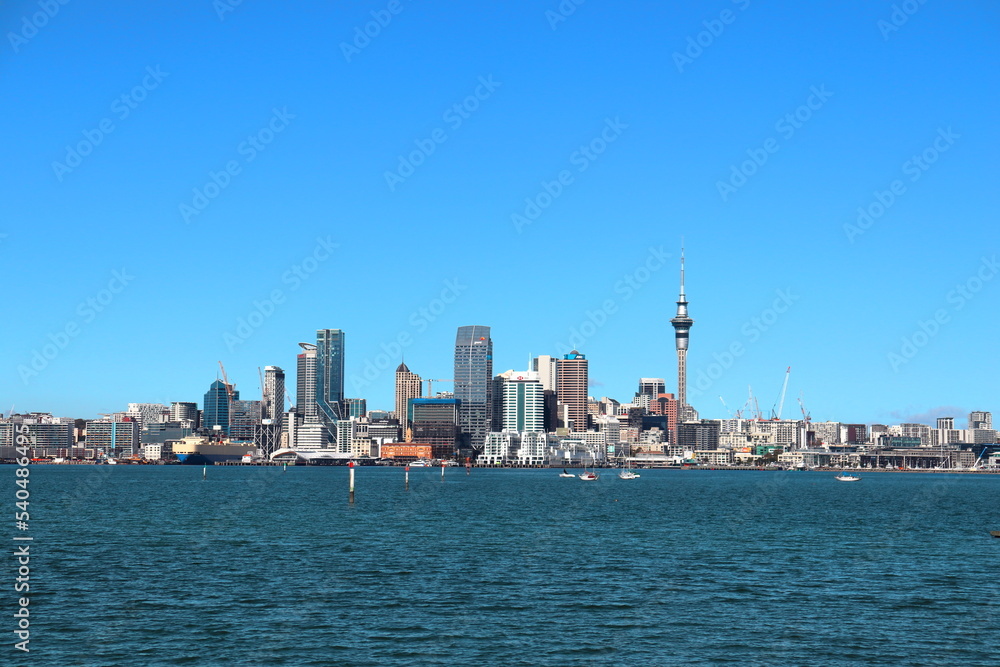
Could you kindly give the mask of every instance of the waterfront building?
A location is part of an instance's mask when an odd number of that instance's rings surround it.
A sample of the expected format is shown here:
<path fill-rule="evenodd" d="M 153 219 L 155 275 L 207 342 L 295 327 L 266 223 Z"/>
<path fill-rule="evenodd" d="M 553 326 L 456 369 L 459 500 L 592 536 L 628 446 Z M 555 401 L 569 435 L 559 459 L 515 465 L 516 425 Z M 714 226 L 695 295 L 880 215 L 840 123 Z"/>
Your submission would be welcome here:
<path fill-rule="evenodd" d="M 841 423 L 837 422 L 828 421 L 826 422 L 810 422 L 808 429 L 814 432 L 814 442 L 818 444 L 821 443 L 828 446 L 841 444 Z"/>
<path fill-rule="evenodd" d="M 940 430 L 954 430 L 954 417 L 939 417 L 936 421 L 937 423 L 936 428 Z"/>
<path fill-rule="evenodd" d="M 262 389 L 261 419 L 271 420 L 275 423 L 279 423 L 284 412 L 285 398 L 285 372 L 279 366 L 266 366 L 264 370 L 264 385 Z"/>
<path fill-rule="evenodd" d="M 421 396 L 421 380 L 420 376 L 410 371 L 404 362 L 397 367 L 395 374 L 395 411 L 402 433 L 405 434 L 408 426 L 408 401 L 412 398 L 417 398 Z"/>
<path fill-rule="evenodd" d="M 685 422 L 677 425 L 677 445 L 686 450 L 696 450 L 700 451 L 715 450 L 719 448 L 719 422 L 712 420 L 702 420 L 695 422 Z"/>
<path fill-rule="evenodd" d="M 435 448 L 435 458 L 448 457 L 453 456 L 459 444 L 460 433 L 458 423 L 460 416 L 460 400 L 453 398 L 409 398 L 409 425 L 413 442 L 432 444 Z"/>
<path fill-rule="evenodd" d="M 456 336 L 454 360 L 454 396 L 458 401 L 458 422 L 463 445 L 474 449 L 482 447 L 491 424 L 492 403 L 493 355 L 493 344 L 490 334 L 490 327 L 474 325 L 458 327 Z"/>
<path fill-rule="evenodd" d="M 303 351 L 297 355 L 296 398 L 296 413 L 303 422 L 314 422 L 318 420 L 316 400 L 317 354 L 317 345 L 310 343 L 300 342 L 299 346 Z"/>
<path fill-rule="evenodd" d="M 574 349 L 560 360 L 557 366 L 557 398 L 559 405 L 560 418 L 562 427 L 577 433 L 586 431 L 588 426 L 587 416 L 588 388 L 588 361 L 585 356 Z"/>
<path fill-rule="evenodd" d="M 905 438 L 919 438 L 921 444 L 918 446 L 929 447 L 931 444 L 930 428 L 928 425 L 913 423 L 905 423 L 899 425 L 899 435 Z"/>
<path fill-rule="evenodd" d="M 511 371 L 512 375 L 503 382 L 502 389 L 503 419 L 502 430 L 507 430 L 521 432 L 545 432 L 544 405 L 544 389 L 537 372 L 531 371 L 515 372 Z"/>
<path fill-rule="evenodd" d="M 127 408 L 126 415 L 140 422 L 141 426 L 169 421 L 170 417 L 170 407 L 166 405 L 151 403 L 129 403 Z"/>
<path fill-rule="evenodd" d="M 338 329 L 318 329 L 317 334 L 316 390 L 315 395 L 318 417 L 327 428 L 331 440 L 336 437 L 337 422 L 345 416 L 344 405 L 344 371 L 345 333 Z"/>
<path fill-rule="evenodd" d="M 86 422 L 86 447 L 116 458 L 123 457 L 130 457 L 139 452 L 140 436 L 139 422 L 129 417 L 124 417 L 121 421 L 107 420 L 91 420 Z"/>
<path fill-rule="evenodd" d="M 670 321 L 675 331 L 675 344 L 677 356 L 678 380 L 677 398 L 679 405 L 680 417 L 682 421 L 686 421 L 692 416 L 686 398 L 686 359 L 689 346 L 689 333 L 694 321 L 688 314 L 688 304 L 685 293 L 685 280 L 684 251 L 682 247 L 680 266 L 680 289 L 676 315 Z"/>
<path fill-rule="evenodd" d="M 202 414 L 202 428 L 214 431 L 219 431 L 223 435 L 229 435 L 230 417 L 230 392 L 234 401 L 239 400 L 239 391 L 234 389 L 232 385 L 226 385 L 223 381 L 216 379 L 204 396 L 204 408 Z"/>
<path fill-rule="evenodd" d="M 379 457 L 387 459 L 411 460 L 422 459 L 431 459 L 434 454 L 434 447 L 429 444 L 407 443 L 390 443 L 379 446 Z"/>

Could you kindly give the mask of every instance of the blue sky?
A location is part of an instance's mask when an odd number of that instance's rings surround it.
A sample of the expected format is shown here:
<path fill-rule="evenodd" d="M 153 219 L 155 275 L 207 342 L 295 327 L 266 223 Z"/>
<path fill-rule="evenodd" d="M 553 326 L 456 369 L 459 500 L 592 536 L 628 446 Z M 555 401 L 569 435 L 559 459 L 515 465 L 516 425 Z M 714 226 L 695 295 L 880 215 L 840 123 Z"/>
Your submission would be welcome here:
<path fill-rule="evenodd" d="M 999 7 L 993 2 L 898 4 L 887 2 L 583 2 L 555 2 L 244 3 L 180 2 L 65 4 L 49 18 L 35 1 L 0 5 L 1 62 L 8 103 L 0 106 L 5 149 L 0 247 L 9 307 L 0 338 L 0 408 L 82 417 L 124 409 L 128 402 L 201 401 L 222 360 L 244 398 L 259 397 L 258 366 L 280 365 L 293 377 L 297 342 L 314 340 L 317 327 L 346 330 L 348 395 L 366 397 L 370 408 L 391 408 L 397 352 L 423 377 L 450 378 L 455 327 L 474 323 L 492 326 L 496 371 L 526 367 L 528 357 L 576 346 L 591 359 L 592 395 L 630 400 L 640 377 L 663 377 L 675 389 L 676 363 L 669 320 L 676 308 L 679 246 L 684 237 L 692 318 L 688 396 L 705 417 L 725 416 L 719 395 L 735 410 L 752 386 L 763 410 L 769 410 L 791 365 L 785 415 L 797 416 L 800 393 L 815 419 L 893 423 L 919 415 L 998 409 L 997 149 Z"/>

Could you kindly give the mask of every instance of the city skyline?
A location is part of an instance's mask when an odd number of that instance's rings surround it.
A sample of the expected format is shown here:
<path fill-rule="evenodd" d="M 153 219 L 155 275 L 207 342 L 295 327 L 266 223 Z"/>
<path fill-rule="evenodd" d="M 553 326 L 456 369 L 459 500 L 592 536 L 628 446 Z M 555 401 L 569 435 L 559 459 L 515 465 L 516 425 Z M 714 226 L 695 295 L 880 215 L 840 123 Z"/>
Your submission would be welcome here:
<path fill-rule="evenodd" d="M 989 408 L 1000 363 L 991 350 L 998 323 L 994 165 L 998 8 L 995 3 L 919 4 L 916 14 L 894 19 L 894 3 L 811 3 L 792 15 L 764 2 L 664 5 L 584 3 L 564 17 L 555 4 L 501 3 L 447 9 L 409 3 L 361 47 L 353 43 L 385 3 L 297 8 L 242 4 L 220 15 L 205 3 L 182 0 L 167 7 L 103 6 L 86 13 L 67 4 L 32 35 L 8 43 L 5 73 L 20 102 L 0 110 L 5 126 L 15 128 L 1 172 L 10 194 L 0 232 L 5 271 L 18 310 L 0 334 L 0 408 L 87 416 L 129 403 L 200 399 L 219 359 L 245 395 L 256 395 L 258 366 L 292 367 L 295 343 L 330 325 L 352 334 L 344 369 L 346 394 L 386 408 L 393 406 L 393 371 L 402 359 L 422 377 L 448 378 L 453 330 L 472 321 L 492 326 L 497 369 L 524 368 L 527 357 L 582 352 L 590 361 L 591 394 L 628 397 L 638 376 L 674 377 L 676 352 L 669 341 L 681 237 L 687 250 L 686 288 L 697 323 L 687 362 L 687 401 L 705 417 L 744 403 L 748 384 L 769 407 L 790 365 L 789 399 L 801 396 L 812 415 L 869 423 L 938 412 Z M 38 7 L 9 5 L 7 30 L 18 35 Z M 224 299 L 205 289 L 225 271 Z"/>

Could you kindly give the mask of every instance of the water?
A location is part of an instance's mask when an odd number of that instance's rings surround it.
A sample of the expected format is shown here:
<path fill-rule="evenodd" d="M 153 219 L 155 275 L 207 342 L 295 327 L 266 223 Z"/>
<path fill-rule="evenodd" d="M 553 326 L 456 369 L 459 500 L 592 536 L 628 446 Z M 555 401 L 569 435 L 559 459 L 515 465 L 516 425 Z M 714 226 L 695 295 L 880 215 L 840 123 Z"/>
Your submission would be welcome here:
<path fill-rule="evenodd" d="M 557 471 L 448 469 L 443 483 L 438 469 L 411 469 L 411 490 L 404 491 L 402 468 L 357 468 L 357 503 L 347 505 L 347 468 L 210 468 L 203 482 L 201 466 L 36 466 L 32 468 L 32 651 L 24 658 L 8 647 L 0 663 L 33 665 L 678 665 L 701 664 L 768 665 L 995 665 L 1000 593 L 996 567 L 1000 544 L 987 531 L 1000 529 L 1000 476 L 867 474 L 859 484 L 836 482 L 832 473 L 641 471 L 641 479 L 625 482 L 607 470 L 597 482 L 558 478 Z"/>

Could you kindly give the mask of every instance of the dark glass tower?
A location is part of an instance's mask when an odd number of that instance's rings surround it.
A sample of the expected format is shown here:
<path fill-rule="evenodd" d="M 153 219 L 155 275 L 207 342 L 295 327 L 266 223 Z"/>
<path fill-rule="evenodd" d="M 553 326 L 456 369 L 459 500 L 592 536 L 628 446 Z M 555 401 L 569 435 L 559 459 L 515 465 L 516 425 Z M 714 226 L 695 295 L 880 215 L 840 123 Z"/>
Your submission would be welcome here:
<path fill-rule="evenodd" d="M 225 383 L 217 379 L 211 386 L 204 396 L 204 408 L 202 418 L 202 427 L 211 431 L 215 426 L 219 426 L 222 435 L 229 435 L 229 398 Z M 238 390 L 233 390 L 233 401 L 239 400 L 239 394 Z"/>
<path fill-rule="evenodd" d="M 459 327 L 456 335 L 454 370 L 454 397 L 460 401 L 458 410 L 459 424 L 463 446 L 477 449 L 482 447 L 491 425 L 492 403 L 492 341 L 490 335 L 490 327 L 474 325 Z"/>
<path fill-rule="evenodd" d="M 344 405 L 344 332 L 338 329 L 322 329 L 317 331 L 316 388 L 315 394 L 318 416 L 327 428 L 331 440 L 336 439 L 337 427 L 336 423 L 345 414 Z"/>

